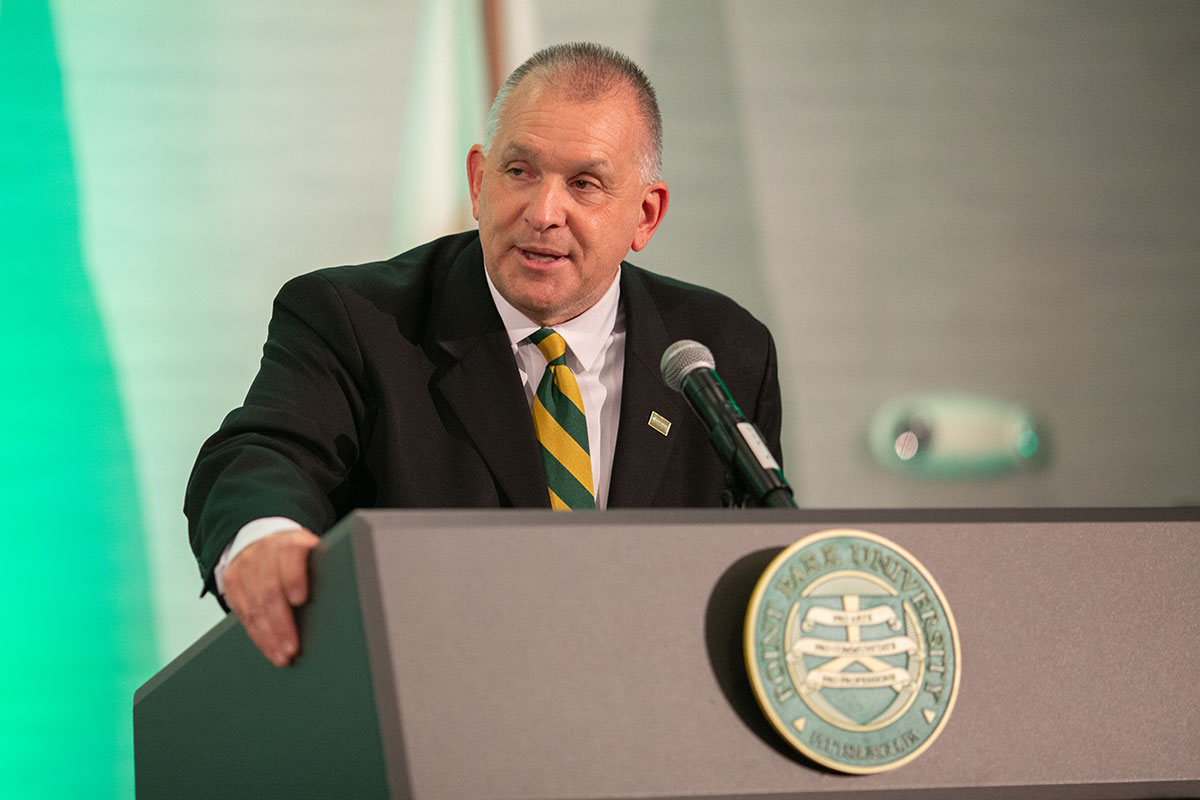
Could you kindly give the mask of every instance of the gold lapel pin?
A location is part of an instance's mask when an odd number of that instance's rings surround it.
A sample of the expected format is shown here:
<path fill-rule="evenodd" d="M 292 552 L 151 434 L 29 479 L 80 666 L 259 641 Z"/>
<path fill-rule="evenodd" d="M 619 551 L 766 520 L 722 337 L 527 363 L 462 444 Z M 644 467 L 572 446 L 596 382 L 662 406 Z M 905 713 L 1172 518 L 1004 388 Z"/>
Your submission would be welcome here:
<path fill-rule="evenodd" d="M 664 436 L 668 435 L 671 426 L 671 422 L 657 412 L 652 412 L 649 418 L 648 425 L 655 430 Z"/>

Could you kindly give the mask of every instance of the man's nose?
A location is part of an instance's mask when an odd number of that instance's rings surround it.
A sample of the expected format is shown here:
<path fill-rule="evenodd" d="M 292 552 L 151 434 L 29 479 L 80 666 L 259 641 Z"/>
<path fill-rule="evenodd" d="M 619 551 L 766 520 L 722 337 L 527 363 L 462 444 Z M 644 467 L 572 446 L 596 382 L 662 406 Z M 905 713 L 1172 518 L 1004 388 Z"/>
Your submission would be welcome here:
<path fill-rule="evenodd" d="M 570 201 L 565 187 L 555 180 L 542 180 L 533 189 L 526 208 L 526 221 L 537 230 L 543 230 L 564 224 L 566 204 Z"/>

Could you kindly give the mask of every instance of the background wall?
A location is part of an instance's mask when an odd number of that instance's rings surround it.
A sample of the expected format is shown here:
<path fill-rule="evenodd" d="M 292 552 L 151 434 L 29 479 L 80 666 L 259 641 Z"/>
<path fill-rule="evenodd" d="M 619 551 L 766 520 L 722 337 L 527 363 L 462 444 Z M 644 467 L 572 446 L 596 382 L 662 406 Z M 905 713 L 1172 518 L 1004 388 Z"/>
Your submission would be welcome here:
<path fill-rule="evenodd" d="M 576 38 L 604 41 L 640 61 L 657 85 L 665 116 L 671 214 L 639 264 L 724 290 L 766 320 L 776 334 L 786 405 L 784 461 L 802 504 L 813 507 L 1159 505 L 1200 502 L 1200 20 L 1196 2 L 735 2 L 670 0 L 597 3 L 504 2 L 508 67 L 541 45 Z M 133 689 L 219 618 L 215 603 L 201 599 L 180 508 L 189 467 L 199 445 L 242 396 L 254 372 L 274 292 L 287 277 L 316 267 L 382 258 L 464 221 L 462 163 L 486 104 L 476 3 L 379 0 L 213 0 L 186 2 L 0 0 L 0 256 L 6 417 L 0 495 L 10 565 L 0 591 L 10 621 L 0 673 L 0 783 L 23 796 L 130 796 L 132 773 L 129 702 Z M 1047 457 L 1003 476 L 926 480 L 884 468 L 866 448 L 867 426 L 885 402 L 905 394 L 980 395 L 1033 410 Z"/>

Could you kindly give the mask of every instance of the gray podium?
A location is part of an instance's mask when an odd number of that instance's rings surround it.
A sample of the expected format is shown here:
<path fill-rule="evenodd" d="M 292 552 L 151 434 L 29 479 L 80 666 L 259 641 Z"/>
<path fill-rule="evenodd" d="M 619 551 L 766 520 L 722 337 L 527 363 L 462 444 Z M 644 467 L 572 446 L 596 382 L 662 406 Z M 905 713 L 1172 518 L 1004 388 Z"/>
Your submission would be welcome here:
<path fill-rule="evenodd" d="M 355 513 L 326 536 L 313 561 L 314 600 L 300 613 L 304 652 L 293 668 L 276 669 L 258 654 L 234 618 L 227 618 L 138 690 L 134 703 L 136 783 L 139 798 L 561 798 L 1038 797 L 1200 797 L 1200 614 L 1197 610 L 1200 518 L 1196 511 L 1089 511 L 835 512 L 759 511 L 577 513 L 381 511 Z M 855 527 L 891 538 L 918 558 L 939 582 L 958 621 L 963 669 L 958 703 L 939 739 L 918 759 L 892 772 L 854 777 L 825 771 L 791 750 L 763 719 L 747 686 L 740 645 L 744 611 L 754 582 L 776 552 L 806 534 L 834 527 Z"/>

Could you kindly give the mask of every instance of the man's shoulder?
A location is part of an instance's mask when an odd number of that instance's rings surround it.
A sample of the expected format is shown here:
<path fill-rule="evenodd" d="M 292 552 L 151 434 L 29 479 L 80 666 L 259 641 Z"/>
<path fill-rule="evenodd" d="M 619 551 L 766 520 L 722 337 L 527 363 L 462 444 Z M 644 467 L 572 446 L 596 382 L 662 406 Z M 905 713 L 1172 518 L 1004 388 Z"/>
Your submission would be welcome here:
<path fill-rule="evenodd" d="M 358 264 L 327 267 L 293 278 L 288 284 L 311 285 L 315 282 L 327 283 L 339 291 L 349 291 L 377 296 L 380 291 L 402 291 L 427 287 L 432 282 L 439 282 L 441 278 L 460 257 L 470 254 L 472 247 L 478 252 L 478 231 L 473 230 L 441 237 L 385 260 Z"/>
<path fill-rule="evenodd" d="M 335 315 L 362 320 L 375 319 L 402 319 L 410 335 L 424 326 L 428 317 L 447 294 L 447 281 L 457 266 L 460 273 L 469 274 L 471 265 L 482 260 L 477 231 L 469 231 L 440 238 L 382 261 L 323 268 L 297 276 L 286 282 L 279 292 L 275 303 L 305 317 Z"/>
<path fill-rule="evenodd" d="M 685 322 L 690 325 L 700 324 L 718 327 L 731 325 L 766 330 L 765 326 L 747 310 L 732 298 L 715 290 L 625 263 L 622 268 L 627 287 L 633 291 L 643 290 L 668 325 L 672 322 Z"/>
<path fill-rule="evenodd" d="M 455 296 L 457 287 L 471 284 L 476 262 L 482 274 L 482 258 L 476 230 L 440 238 L 383 261 L 324 268 L 292 278 L 279 290 L 275 306 L 318 326 L 335 320 L 350 321 L 357 327 L 380 325 L 389 330 L 399 329 L 407 339 L 417 341 L 424 337 L 446 298 Z"/>

